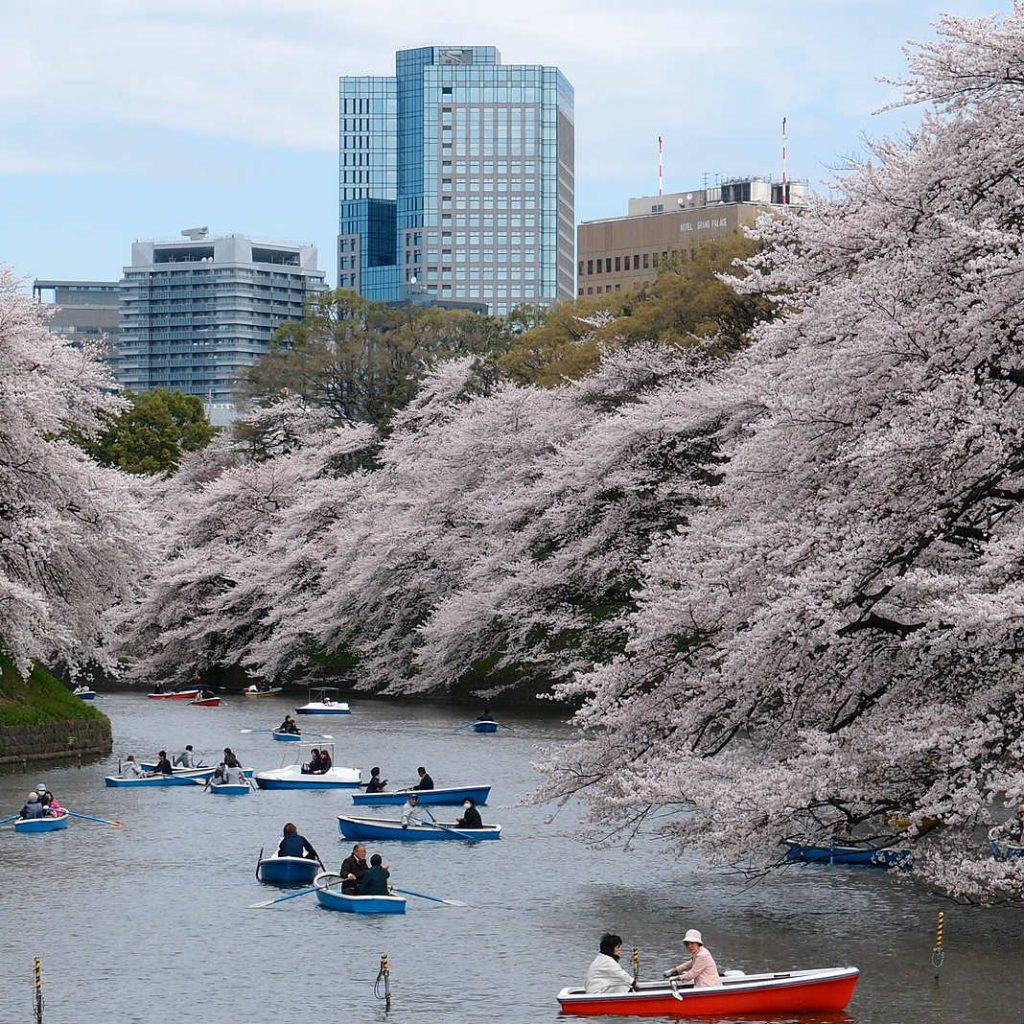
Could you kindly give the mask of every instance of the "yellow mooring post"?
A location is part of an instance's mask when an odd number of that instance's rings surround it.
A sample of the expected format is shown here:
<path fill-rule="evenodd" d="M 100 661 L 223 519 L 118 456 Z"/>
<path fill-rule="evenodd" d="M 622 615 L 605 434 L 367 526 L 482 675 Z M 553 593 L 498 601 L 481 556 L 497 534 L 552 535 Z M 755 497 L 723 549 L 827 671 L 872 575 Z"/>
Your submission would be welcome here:
<path fill-rule="evenodd" d="M 640 965 L 640 960 L 638 948 L 634 946 L 632 949 L 632 966 L 634 978 L 634 984 L 638 981 Z"/>
<path fill-rule="evenodd" d="M 939 979 L 940 969 L 944 961 L 944 950 L 943 946 L 944 936 L 944 913 L 939 910 L 937 919 L 936 936 L 936 943 L 932 951 L 932 962 L 934 969 L 934 977 L 937 982 Z"/>
<path fill-rule="evenodd" d="M 43 1009 L 44 1003 L 42 993 L 41 970 L 41 957 L 34 957 L 34 1001 L 35 1017 L 37 1024 L 42 1024 L 43 1018 Z"/>
<path fill-rule="evenodd" d="M 391 1006 L 390 973 L 389 955 L 384 951 L 381 955 L 380 966 L 374 989 L 374 993 L 377 998 L 383 998 L 385 1001 L 385 1010 L 390 1012 Z M 383 996 L 381 993 L 381 983 L 383 980 Z"/>

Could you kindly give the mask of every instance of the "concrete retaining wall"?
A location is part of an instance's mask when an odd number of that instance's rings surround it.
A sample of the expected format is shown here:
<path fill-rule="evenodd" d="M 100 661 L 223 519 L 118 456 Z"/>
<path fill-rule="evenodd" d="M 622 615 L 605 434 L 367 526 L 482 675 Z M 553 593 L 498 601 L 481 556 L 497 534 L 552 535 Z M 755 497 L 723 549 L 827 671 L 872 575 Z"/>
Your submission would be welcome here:
<path fill-rule="evenodd" d="M 112 749 L 112 739 L 110 723 L 106 718 L 90 718 L 33 725 L 10 725 L 0 726 L 0 765 L 16 765 L 36 761 L 72 760 L 85 756 L 108 755 Z"/>

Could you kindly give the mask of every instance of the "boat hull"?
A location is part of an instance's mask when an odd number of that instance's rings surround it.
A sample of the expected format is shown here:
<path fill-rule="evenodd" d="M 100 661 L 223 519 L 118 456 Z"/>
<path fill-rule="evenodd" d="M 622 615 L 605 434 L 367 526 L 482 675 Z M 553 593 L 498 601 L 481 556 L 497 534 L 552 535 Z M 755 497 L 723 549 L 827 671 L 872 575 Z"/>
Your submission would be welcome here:
<path fill-rule="evenodd" d="M 498 723 L 491 721 L 478 721 L 473 723 L 473 731 L 477 733 L 495 733 L 498 729 Z"/>
<path fill-rule="evenodd" d="M 257 879 L 265 884 L 283 887 L 310 885 L 321 870 L 318 862 L 306 858 L 273 856 L 259 861 L 257 867 Z"/>
<path fill-rule="evenodd" d="M 209 787 L 211 794 L 222 796 L 237 796 L 248 795 L 251 791 L 249 784 L 235 783 L 211 783 Z"/>
<path fill-rule="evenodd" d="M 305 715 L 350 715 L 351 711 L 347 703 L 333 703 L 329 705 L 325 705 L 316 701 L 295 709 L 296 714 Z"/>
<path fill-rule="evenodd" d="M 199 690 L 194 689 L 190 690 L 163 693 L 151 693 L 147 694 L 148 699 L 157 700 L 192 700 L 199 695 Z"/>
<path fill-rule="evenodd" d="M 989 831 L 989 841 L 991 850 L 995 859 L 1003 861 L 1020 857 L 1024 857 L 1024 844 L 1013 842 L 1001 836 L 999 825 Z"/>
<path fill-rule="evenodd" d="M 684 1018 L 690 1017 L 808 1013 L 832 1013 L 841 1011 L 850 1003 L 859 975 L 857 967 L 788 972 L 723 979 L 723 987 L 696 989 L 663 984 L 641 985 L 640 991 L 617 994 L 588 995 L 580 988 L 566 988 L 557 994 L 563 1014 L 579 1016 L 609 1015 Z"/>
<path fill-rule="evenodd" d="M 216 769 L 214 766 L 198 766 L 194 768 L 186 768 L 178 766 L 173 768 L 173 775 L 187 775 L 205 781 L 211 779 Z M 140 766 L 143 771 L 153 771 L 155 767 L 155 763 L 149 762 L 140 762 Z M 254 769 L 250 767 L 242 769 L 243 773 L 250 778 L 254 775 Z"/>
<path fill-rule="evenodd" d="M 272 735 L 275 740 L 282 742 L 298 742 L 302 739 L 301 734 L 289 733 L 281 732 L 277 730 L 273 730 Z"/>
<path fill-rule="evenodd" d="M 82 700 L 91 701 L 95 700 L 96 696 L 96 692 L 89 690 L 90 691 L 85 691 L 74 694 Z"/>
<path fill-rule="evenodd" d="M 334 873 L 321 873 L 313 882 L 317 886 L 316 897 L 321 906 L 330 910 L 361 914 L 404 914 L 406 910 L 406 899 L 400 896 L 354 896 L 342 893 L 340 889 L 341 876 Z M 329 884 L 333 888 L 325 888 Z"/>
<path fill-rule="evenodd" d="M 478 805 L 486 805 L 491 786 L 466 786 L 464 787 L 448 787 L 431 790 L 417 791 L 419 806 L 459 806 L 467 798 L 471 799 Z M 396 791 L 392 792 L 352 794 L 353 804 L 357 806 L 403 805 L 407 799 L 410 791 Z"/>
<path fill-rule="evenodd" d="M 388 840 L 407 841 L 477 841 L 497 840 L 501 838 L 501 825 L 484 826 L 480 829 L 456 829 L 451 822 L 441 822 L 444 828 L 413 823 L 403 829 L 399 820 L 358 818 L 346 816 L 338 816 L 340 832 L 348 839 L 363 841 L 384 841 Z"/>
<path fill-rule="evenodd" d="M 300 765 L 290 765 L 286 767 L 259 772 L 255 777 L 256 784 L 262 789 L 298 789 L 311 790 L 334 789 L 353 789 L 360 787 L 360 773 L 358 769 L 343 767 L 333 767 L 325 774 L 302 774 Z"/>
<path fill-rule="evenodd" d="M 194 699 L 189 702 L 190 706 L 212 707 L 216 707 L 220 705 L 221 701 L 220 697 L 212 697 L 199 700 L 200 699 Z"/>
<path fill-rule="evenodd" d="M 250 698 L 258 698 L 273 697 L 278 695 L 283 691 L 283 687 L 276 687 L 258 691 L 243 690 L 243 696 Z"/>
<path fill-rule="evenodd" d="M 819 846 L 804 844 L 791 840 L 787 840 L 783 842 L 787 849 L 785 859 L 815 863 L 886 868 L 908 866 L 912 858 L 911 851 L 902 849 L 880 848 L 871 844 Z"/>
<path fill-rule="evenodd" d="M 58 817 L 51 817 L 20 819 L 13 823 L 14 831 L 20 833 L 41 833 L 62 830 L 67 828 L 70 815 L 66 812 Z"/>
<path fill-rule="evenodd" d="M 210 768 L 175 772 L 170 775 L 162 775 L 146 777 L 127 777 L 109 776 L 104 779 L 105 786 L 119 788 L 140 787 L 193 786 L 197 784 L 204 784 L 211 776 L 214 769 Z"/>

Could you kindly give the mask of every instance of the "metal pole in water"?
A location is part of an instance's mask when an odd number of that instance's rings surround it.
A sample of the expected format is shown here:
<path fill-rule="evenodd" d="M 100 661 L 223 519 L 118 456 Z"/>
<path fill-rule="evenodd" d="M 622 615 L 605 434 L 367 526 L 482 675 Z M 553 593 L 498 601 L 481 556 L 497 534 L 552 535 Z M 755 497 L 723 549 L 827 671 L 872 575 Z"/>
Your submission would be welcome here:
<path fill-rule="evenodd" d="M 944 961 L 943 935 L 944 929 L 944 913 L 940 910 L 938 914 L 936 932 L 936 944 L 933 948 L 932 953 L 932 962 L 934 969 L 934 978 L 938 982 L 940 974 L 940 969 Z"/>
<path fill-rule="evenodd" d="M 379 972 L 375 986 L 375 993 L 379 999 L 380 997 L 379 987 L 382 980 L 384 993 L 383 997 L 385 1001 L 385 1012 L 391 1011 L 390 970 L 389 956 L 385 951 L 381 955 Z"/>
<path fill-rule="evenodd" d="M 638 981 L 640 965 L 640 958 L 638 949 L 635 945 L 632 949 L 632 966 L 634 978 L 634 984 Z"/>
<path fill-rule="evenodd" d="M 43 1009 L 44 1003 L 42 994 L 41 971 L 41 957 L 34 957 L 34 1007 L 36 1024 L 42 1024 L 43 1018 Z"/>

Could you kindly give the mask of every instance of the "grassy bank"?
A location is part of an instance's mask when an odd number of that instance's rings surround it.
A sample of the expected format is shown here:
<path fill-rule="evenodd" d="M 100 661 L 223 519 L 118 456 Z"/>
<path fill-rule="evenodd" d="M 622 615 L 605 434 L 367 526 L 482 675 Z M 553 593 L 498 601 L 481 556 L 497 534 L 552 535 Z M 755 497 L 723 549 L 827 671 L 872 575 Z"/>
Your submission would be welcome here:
<path fill-rule="evenodd" d="M 106 717 L 100 712 L 72 694 L 67 687 L 43 668 L 36 666 L 26 680 L 21 676 L 8 656 L 0 652 L 0 725 L 37 725 L 55 722 L 93 719 L 102 720 Z"/>

